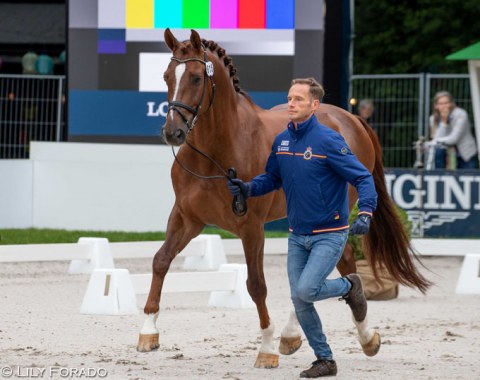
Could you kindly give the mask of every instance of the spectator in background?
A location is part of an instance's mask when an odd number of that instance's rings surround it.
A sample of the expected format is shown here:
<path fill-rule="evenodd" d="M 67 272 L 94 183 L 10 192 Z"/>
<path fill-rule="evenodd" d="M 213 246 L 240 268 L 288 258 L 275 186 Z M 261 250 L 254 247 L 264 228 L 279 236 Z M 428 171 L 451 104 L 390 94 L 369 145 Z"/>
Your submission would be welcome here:
<path fill-rule="evenodd" d="M 474 169 L 479 167 L 476 144 L 472 134 L 467 112 L 456 105 L 452 96 L 448 91 L 442 91 L 435 94 L 433 102 L 433 114 L 429 117 L 430 133 L 432 139 L 429 145 L 435 145 L 435 168 L 446 168 L 447 164 L 447 149 L 450 147 L 454 149 L 457 169 Z"/>
<path fill-rule="evenodd" d="M 40 54 L 37 58 L 35 62 L 35 68 L 37 73 L 43 75 L 49 75 L 53 74 L 54 63 L 52 58 L 48 55 L 44 54 Z"/>
<path fill-rule="evenodd" d="M 367 123 L 371 124 L 374 111 L 374 105 L 372 100 L 370 99 L 363 99 L 359 101 L 358 112 L 359 116 L 363 118 Z"/>
<path fill-rule="evenodd" d="M 22 58 L 22 62 L 23 74 L 36 74 L 35 63 L 38 57 L 36 53 L 32 52 L 27 52 Z"/>

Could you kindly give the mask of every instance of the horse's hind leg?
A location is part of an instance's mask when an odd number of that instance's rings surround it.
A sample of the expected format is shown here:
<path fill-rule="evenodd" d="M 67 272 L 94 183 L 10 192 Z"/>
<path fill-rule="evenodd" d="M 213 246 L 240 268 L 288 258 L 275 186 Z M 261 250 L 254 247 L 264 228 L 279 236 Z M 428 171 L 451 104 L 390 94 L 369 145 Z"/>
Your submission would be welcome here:
<path fill-rule="evenodd" d="M 365 296 L 361 279 L 359 275 L 355 274 L 347 277 L 352 283 L 352 288 L 347 297 L 343 297 L 349 306 L 352 312 L 352 319 L 357 329 L 358 335 L 358 339 L 366 356 L 373 356 L 377 354 L 380 348 L 381 342 L 379 333 L 372 329 L 368 328 L 367 310 L 368 312 L 367 301 Z"/>
<path fill-rule="evenodd" d="M 150 290 L 144 310 L 146 317 L 144 324 L 139 336 L 137 350 L 143 352 L 151 351 L 159 347 L 159 332 L 156 326 L 156 321 L 158 316 L 161 293 L 163 282 L 172 261 L 175 257 L 188 243 L 191 239 L 199 234 L 204 226 L 200 223 L 194 223 L 190 220 L 184 220 L 175 205 L 168 222 L 166 239 L 159 251 L 155 254 L 152 265 L 152 280 Z"/>
<path fill-rule="evenodd" d="M 286 355 L 290 355 L 294 353 L 299 349 L 302 344 L 301 331 L 299 323 L 296 316 L 295 311 L 292 311 L 286 326 L 284 328 L 281 333 L 281 337 L 279 346 L 279 350 L 281 354 Z"/>
<path fill-rule="evenodd" d="M 280 353 L 284 355 L 290 355 L 296 352 L 302 344 L 301 331 L 299 324 L 294 311 L 292 311 L 286 326 L 284 328 L 281 333 L 281 338 L 279 348 Z M 346 276 L 348 274 L 356 272 L 356 267 L 353 248 L 349 243 L 347 243 L 341 258 L 337 265 L 338 270 L 342 276 Z"/>
<path fill-rule="evenodd" d="M 282 331 L 280 345 L 279 349 L 282 354 L 287 355 L 294 354 L 302 344 L 299 324 L 294 311 L 293 310 L 286 326 Z M 379 351 L 381 343 L 380 334 L 373 329 L 368 329 L 368 322 L 367 318 L 360 322 L 356 321 L 352 314 L 352 319 L 357 329 L 358 335 L 358 339 L 366 356 L 375 356 Z"/>
<path fill-rule="evenodd" d="M 352 315 L 352 319 L 357 329 L 358 335 L 358 339 L 366 356 L 375 356 L 378 352 L 380 348 L 381 344 L 381 340 L 380 335 L 376 330 L 368 328 L 368 322 L 367 317 L 361 322 L 356 321 Z"/>
<path fill-rule="evenodd" d="M 266 303 L 267 290 L 264 276 L 263 267 L 264 232 L 262 226 L 251 228 L 243 233 L 241 237 L 244 249 L 248 270 L 247 289 L 252 299 L 256 305 L 259 316 L 262 338 L 261 346 L 254 366 L 257 368 L 273 368 L 278 367 L 278 352 L 273 342 L 274 326 L 270 319 Z"/>
<path fill-rule="evenodd" d="M 340 259 L 336 266 L 341 276 L 345 276 L 352 273 L 356 273 L 356 265 L 353 248 L 351 244 L 347 242 L 345 246 L 344 250 Z"/>

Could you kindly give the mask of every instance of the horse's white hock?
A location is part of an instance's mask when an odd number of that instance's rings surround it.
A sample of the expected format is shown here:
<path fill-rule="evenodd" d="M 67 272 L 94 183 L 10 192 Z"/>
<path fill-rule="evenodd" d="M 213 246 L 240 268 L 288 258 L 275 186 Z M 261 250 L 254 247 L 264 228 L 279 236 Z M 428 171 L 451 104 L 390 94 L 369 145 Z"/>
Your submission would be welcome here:
<path fill-rule="evenodd" d="M 284 355 L 290 355 L 294 353 L 301 347 L 302 343 L 301 332 L 299 324 L 296 315 L 295 311 L 291 311 L 289 319 L 287 324 L 282 331 L 279 346 L 279 352 Z"/>
<path fill-rule="evenodd" d="M 281 333 L 281 337 L 289 338 L 298 337 L 301 335 L 301 332 L 299 323 L 297 319 L 295 311 L 291 311 L 289 319 L 286 326 L 283 329 Z"/>
<path fill-rule="evenodd" d="M 158 316 L 158 312 L 154 314 L 150 314 L 146 315 L 146 320 L 145 318 L 144 324 L 140 333 L 142 335 L 158 334 L 159 332 L 157 328 L 156 327 L 156 323 Z"/>
<path fill-rule="evenodd" d="M 270 324 L 266 329 L 262 329 L 261 331 L 262 335 L 262 341 L 261 346 L 259 351 L 262 353 L 272 354 L 276 354 L 277 353 L 273 340 L 273 336 L 275 328 L 273 323 L 271 321 Z"/>
<path fill-rule="evenodd" d="M 381 339 L 380 334 L 373 329 L 368 329 L 368 323 L 366 318 L 363 322 L 358 322 L 354 320 L 354 324 L 356 325 L 358 333 L 358 339 L 362 347 L 363 352 L 368 356 L 375 356 L 379 351 L 381 344 Z"/>
<path fill-rule="evenodd" d="M 358 335 L 358 339 L 359 341 L 362 346 L 370 342 L 373 338 L 375 334 L 375 330 L 373 329 L 368 329 L 368 321 L 367 316 L 363 321 L 359 322 L 354 319 L 352 314 L 352 319 L 357 329 Z"/>

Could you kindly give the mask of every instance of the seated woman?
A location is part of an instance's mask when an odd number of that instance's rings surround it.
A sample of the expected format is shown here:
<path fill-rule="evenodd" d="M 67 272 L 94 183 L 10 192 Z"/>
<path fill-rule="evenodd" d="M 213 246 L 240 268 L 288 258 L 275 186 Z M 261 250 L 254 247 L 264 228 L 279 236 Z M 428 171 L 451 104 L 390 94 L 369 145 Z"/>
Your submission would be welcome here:
<path fill-rule="evenodd" d="M 451 94 L 446 91 L 442 91 L 435 94 L 433 102 L 434 111 L 430 118 L 430 131 L 432 138 L 430 144 L 436 146 L 435 159 L 435 168 L 445 168 L 447 160 L 447 148 L 450 147 L 456 149 L 456 169 L 474 169 L 479 167 L 477 153 L 478 153 L 474 138 L 472 134 L 467 112 L 456 105 Z"/>

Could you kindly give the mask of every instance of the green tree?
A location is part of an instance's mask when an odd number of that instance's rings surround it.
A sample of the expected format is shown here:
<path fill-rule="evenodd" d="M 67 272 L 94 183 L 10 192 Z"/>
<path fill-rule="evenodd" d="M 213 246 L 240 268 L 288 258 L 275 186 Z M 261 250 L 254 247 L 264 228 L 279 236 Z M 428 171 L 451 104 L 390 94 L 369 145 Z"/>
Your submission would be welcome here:
<path fill-rule="evenodd" d="M 411 0 L 403 1 L 381 0 L 355 0 L 354 74 L 379 74 L 427 72 L 436 73 L 460 73 L 467 72 L 467 66 L 465 62 L 457 61 L 448 61 L 444 58 L 449 54 L 468 46 L 480 40 L 480 0 Z"/>

